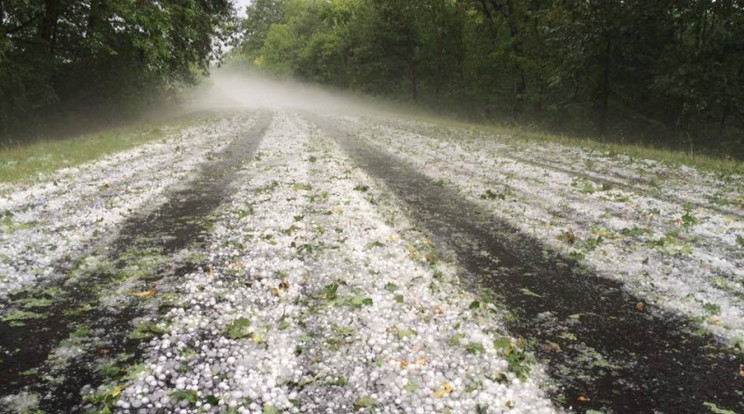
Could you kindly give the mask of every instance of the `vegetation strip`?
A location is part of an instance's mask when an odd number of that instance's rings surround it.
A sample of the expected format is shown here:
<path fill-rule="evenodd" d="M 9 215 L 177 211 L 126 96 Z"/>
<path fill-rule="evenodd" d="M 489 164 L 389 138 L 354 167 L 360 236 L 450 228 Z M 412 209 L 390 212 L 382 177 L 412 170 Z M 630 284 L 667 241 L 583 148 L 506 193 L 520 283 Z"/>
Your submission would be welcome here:
<path fill-rule="evenodd" d="M 77 283 L 61 285 L 58 296 L 66 298 L 48 308 L 45 318 L 28 319 L 22 327 L 5 321 L 0 327 L 3 351 L 10 352 L 10 358 L 3 361 L 4 368 L 0 377 L 6 403 L 13 400 L 11 395 L 29 386 L 34 391 L 52 391 L 42 403 L 43 408 L 66 411 L 79 404 L 79 391 L 85 383 L 100 376 L 90 369 L 100 355 L 89 352 L 74 359 L 75 364 L 68 362 L 61 384 L 38 384 L 43 375 L 26 375 L 32 369 L 41 374 L 50 367 L 45 365 L 50 352 L 61 340 L 69 336 L 74 337 L 76 328 L 85 327 L 103 331 L 106 354 L 118 355 L 135 352 L 139 342 L 137 337 L 130 338 L 131 322 L 143 313 L 136 298 L 156 295 L 158 281 L 166 275 L 176 276 L 183 271 L 171 268 L 169 272 L 161 267 L 169 263 L 176 264 L 179 260 L 173 259 L 163 259 L 151 269 L 154 274 L 146 273 L 134 276 L 133 287 L 142 286 L 140 291 L 124 290 L 128 297 L 116 308 L 112 309 L 96 296 L 101 292 L 115 292 L 128 282 L 112 279 L 110 272 L 94 273 Z M 228 196 L 229 185 L 242 165 L 258 145 L 271 117 L 267 112 L 258 117 L 251 129 L 234 141 L 203 166 L 200 175 L 185 188 L 171 195 L 168 202 L 148 215 L 131 219 L 125 224 L 107 257 L 118 269 L 139 268 L 143 264 L 134 262 L 148 250 L 165 257 L 172 256 L 200 239 L 207 225 L 206 216 Z M 86 306 L 90 308 L 83 312 L 74 311 Z M 21 355 L 12 355 L 20 350 Z"/>
<path fill-rule="evenodd" d="M 742 410 L 742 381 L 739 372 L 743 359 L 707 335 L 696 335 L 689 332 L 690 324 L 682 318 L 669 314 L 653 317 L 637 309 L 638 299 L 626 294 L 619 283 L 593 275 L 572 261 L 558 257 L 536 240 L 519 232 L 506 222 L 483 214 L 481 208 L 461 198 L 456 190 L 441 186 L 399 160 L 338 130 L 326 121 L 316 120 L 361 165 L 371 174 L 382 181 L 408 206 L 413 217 L 456 251 L 462 264 L 473 276 L 477 285 L 494 287 L 506 305 L 518 315 L 510 325 L 511 331 L 537 341 L 539 358 L 550 366 L 550 373 L 564 389 L 554 397 L 559 404 L 594 409 L 608 409 L 619 412 L 637 412 L 651 408 L 672 412 L 697 411 L 712 399 L 718 407 Z"/>

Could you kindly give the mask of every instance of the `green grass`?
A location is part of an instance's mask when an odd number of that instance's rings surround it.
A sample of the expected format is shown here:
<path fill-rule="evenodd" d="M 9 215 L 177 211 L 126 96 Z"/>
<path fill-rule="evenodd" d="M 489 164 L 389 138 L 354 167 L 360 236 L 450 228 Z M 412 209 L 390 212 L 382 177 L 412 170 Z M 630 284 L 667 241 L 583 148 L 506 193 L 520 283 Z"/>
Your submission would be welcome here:
<path fill-rule="evenodd" d="M 186 118 L 163 123 L 147 124 L 118 128 L 103 132 L 79 136 L 74 138 L 41 140 L 30 144 L 10 147 L 0 147 L 0 183 L 15 183 L 33 180 L 41 175 L 51 173 L 62 168 L 76 166 L 118 152 L 130 149 L 139 145 L 165 138 L 169 134 L 165 131 L 173 127 L 181 128 L 197 120 L 192 118 Z"/>
<path fill-rule="evenodd" d="M 568 146 L 579 147 L 589 151 L 595 151 L 613 154 L 624 155 L 636 159 L 646 159 L 655 160 L 673 166 L 679 166 L 684 165 L 704 171 L 727 175 L 732 174 L 744 174 L 744 162 L 728 158 L 720 157 L 698 153 L 694 153 L 642 144 L 627 144 L 605 141 L 600 138 L 587 138 L 552 134 L 533 128 L 521 126 L 509 126 L 469 123 L 452 119 L 412 114 L 405 116 L 410 119 L 431 123 L 447 128 L 458 128 L 491 135 L 512 138 L 529 142 L 550 142 Z"/>

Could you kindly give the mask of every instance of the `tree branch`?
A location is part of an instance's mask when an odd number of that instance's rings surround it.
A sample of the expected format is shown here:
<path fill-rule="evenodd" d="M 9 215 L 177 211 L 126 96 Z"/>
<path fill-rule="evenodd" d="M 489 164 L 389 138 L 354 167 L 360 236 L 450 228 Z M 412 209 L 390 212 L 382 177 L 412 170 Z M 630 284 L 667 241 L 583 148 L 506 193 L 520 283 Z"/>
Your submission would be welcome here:
<path fill-rule="evenodd" d="M 38 19 L 41 15 L 41 13 L 37 13 L 29 20 L 13 28 L 8 29 L 3 31 L 7 35 L 12 34 L 22 30 L 30 25 Z"/>

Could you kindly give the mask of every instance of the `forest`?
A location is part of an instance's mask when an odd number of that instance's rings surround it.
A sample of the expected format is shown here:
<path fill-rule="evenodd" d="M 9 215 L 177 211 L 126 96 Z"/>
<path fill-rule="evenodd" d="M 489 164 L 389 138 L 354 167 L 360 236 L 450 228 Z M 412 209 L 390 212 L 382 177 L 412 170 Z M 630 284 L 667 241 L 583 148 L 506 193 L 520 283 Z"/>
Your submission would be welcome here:
<path fill-rule="evenodd" d="M 174 98 L 184 86 L 196 83 L 227 54 L 231 61 L 276 75 L 396 101 L 471 121 L 533 126 L 553 132 L 652 145 L 744 158 L 744 6 L 740 0 L 586 0 L 254 0 L 241 17 L 230 0 L 0 0 L 0 142 L 16 142 L 67 128 L 83 130 L 94 124 L 105 125 L 146 112 L 152 103 Z"/>
<path fill-rule="evenodd" d="M 738 0 L 614 0 L 341 0 L 319 1 L 295 0 L 255 0 L 249 8 L 243 24 L 244 40 L 239 50 L 242 59 L 269 72 L 344 89 L 405 101 L 444 113 L 474 120 L 536 125 L 558 132 L 603 137 L 624 142 L 638 141 L 692 151 L 705 150 L 740 157 L 744 156 L 744 5 Z"/>
<path fill-rule="evenodd" d="M 49 128 L 69 128 L 73 131 L 85 131 L 91 123 L 106 125 L 139 113 L 151 103 L 173 95 L 182 85 L 195 83 L 218 58 L 220 39 L 227 37 L 236 23 L 234 5 L 226 0 L 0 0 L 0 142 L 16 141 L 49 132 Z"/>

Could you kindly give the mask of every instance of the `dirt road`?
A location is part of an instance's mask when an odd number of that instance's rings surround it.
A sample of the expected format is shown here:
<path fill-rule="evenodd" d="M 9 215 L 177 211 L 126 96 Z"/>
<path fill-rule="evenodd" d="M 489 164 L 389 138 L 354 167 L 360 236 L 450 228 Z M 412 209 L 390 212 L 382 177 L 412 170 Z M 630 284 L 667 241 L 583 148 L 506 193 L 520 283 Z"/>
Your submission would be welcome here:
<path fill-rule="evenodd" d="M 32 185 L 0 188 L 0 387 L 5 411 L 82 412 L 402 412 L 422 413 L 523 412 L 744 412 L 744 221 L 742 177 L 722 177 L 625 157 L 486 135 L 473 131 L 403 119 L 266 111 L 216 113 L 199 126 L 171 132 L 168 140 L 112 156 Z"/>

